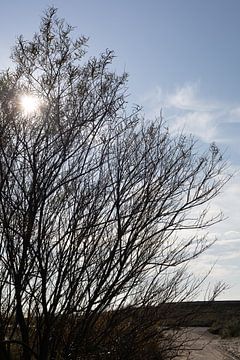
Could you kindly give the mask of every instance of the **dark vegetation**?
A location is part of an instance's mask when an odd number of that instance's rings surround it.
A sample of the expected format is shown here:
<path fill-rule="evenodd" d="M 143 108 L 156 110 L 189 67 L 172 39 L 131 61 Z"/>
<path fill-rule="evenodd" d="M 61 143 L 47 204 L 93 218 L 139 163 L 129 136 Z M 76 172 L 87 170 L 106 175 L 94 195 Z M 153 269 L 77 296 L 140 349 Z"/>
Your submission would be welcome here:
<path fill-rule="evenodd" d="M 239 337 L 240 335 L 240 301 L 229 301 L 227 302 L 216 302 L 215 306 L 213 306 L 212 311 L 209 315 L 209 320 L 206 325 L 209 326 L 209 330 L 211 333 L 220 335 L 222 338 Z"/>
<path fill-rule="evenodd" d="M 177 323 L 187 327 L 211 327 L 218 322 L 223 324 L 234 321 L 234 320 L 239 321 L 240 319 L 240 301 L 197 301 L 193 302 L 186 302 L 178 303 L 162 304 L 159 308 L 160 313 L 162 312 L 166 312 L 169 314 L 168 318 L 170 322 L 177 322 Z"/>
<path fill-rule="evenodd" d="M 188 263 L 209 248 L 212 243 L 202 231 L 222 219 L 222 214 L 208 215 L 209 202 L 219 193 L 229 177 L 226 173 L 226 165 L 218 148 L 214 143 L 205 152 L 200 153 L 195 139 L 191 136 L 170 134 L 162 118 L 151 121 L 144 119 L 138 107 L 130 111 L 127 102 L 127 74 L 118 75 L 111 70 L 114 53 L 108 50 L 96 57 L 85 60 L 87 45 L 86 37 L 72 38 L 72 28 L 56 17 L 56 9 L 50 8 L 43 17 L 39 31 L 30 42 L 20 37 L 12 53 L 15 69 L 1 73 L 0 84 L 0 345 L 0 359 L 46 360 L 81 359 L 174 359 L 184 347 L 184 343 L 175 342 L 179 327 L 186 325 L 185 303 L 175 308 L 166 304 L 192 300 L 202 284 L 202 279 L 198 280 L 188 271 Z M 40 110 L 25 115 L 18 104 L 21 94 L 32 94 L 41 100 Z M 221 285 L 214 289 L 214 297 L 222 289 Z"/>
<path fill-rule="evenodd" d="M 239 337 L 240 335 L 240 321 L 238 317 L 237 319 L 233 317 L 232 319 L 223 321 L 224 320 L 218 320 L 215 322 L 213 324 L 209 330 L 212 334 L 216 334 L 221 336 L 223 338 Z"/>
<path fill-rule="evenodd" d="M 197 302 L 189 302 L 165 304 L 161 305 L 158 311 L 164 313 L 168 313 L 168 319 L 164 322 L 168 326 L 173 324 L 182 327 L 208 327 L 211 333 L 219 335 L 224 338 L 236 337 L 240 336 L 240 301 L 211 301 L 203 302 L 199 301 Z M 157 312 L 154 308 L 153 311 Z"/>
<path fill-rule="evenodd" d="M 203 302 L 166 303 L 156 307 L 150 307 L 142 309 L 130 308 L 121 309 L 115 312 L 106 312 L 102 314 L 98 318 L 90 333 L 79 351 L 81 355 L 80 359 L 150 359 L 173 359 L 178 357 L 185 348 L 185 342 L 179 342 L 178 335 L 178 331 L 185 327 L 208 327 L 211 333 L 219 335 L 224 338 L 240 336 L 240 301 L 209 301 Z M 82 326 L 82 319 L 78 317 L 64 317 L 52 320 L 55 324 L 54 336 L 50 339 L 58 344 L 57 349 L 59 348 L 58 340 L 62 344 L 68 344 L 68 338 L 73 336 L 72 330 Z M 10 347 L 6 345 L 6 353 L 11 350 L 11 359 L 19 359 L 19 344 L 13 342 Z M 58 351 L 53 356 L 53 358 L 59 359 Z M 67 348 L 65 358 L 68 359 Z M 1 356 L 8 358 L 6 354 Z"/>

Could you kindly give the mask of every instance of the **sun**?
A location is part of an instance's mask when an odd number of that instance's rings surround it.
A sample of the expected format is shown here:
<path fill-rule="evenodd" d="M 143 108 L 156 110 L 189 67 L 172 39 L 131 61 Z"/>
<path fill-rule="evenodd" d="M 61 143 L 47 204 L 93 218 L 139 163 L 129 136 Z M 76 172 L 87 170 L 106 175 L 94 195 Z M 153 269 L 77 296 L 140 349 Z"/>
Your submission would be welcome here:
<path fill-rule="evenodd" d="M 39 110 L 40 106 L 40 99 L 37 97 L 33 95 L 27 94 L 25 94 L 20 97 L 20 106 L 25 116 L 26 115 L 31 115 L 35 113 Z"/>

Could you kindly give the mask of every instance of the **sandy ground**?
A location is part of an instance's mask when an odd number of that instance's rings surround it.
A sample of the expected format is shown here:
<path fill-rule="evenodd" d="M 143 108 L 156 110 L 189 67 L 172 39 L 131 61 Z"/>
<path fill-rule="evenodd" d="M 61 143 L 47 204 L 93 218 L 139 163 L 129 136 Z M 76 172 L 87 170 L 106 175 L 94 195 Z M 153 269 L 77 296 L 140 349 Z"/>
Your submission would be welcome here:
<path fill-rule="evenodd" d="M 189 348 L 186 352 L 181 358 L 183 360 L 240 360 L 240 338 L 228 339 L 221 339 L 219 336 L 211 334 L 207 331 L 207 328 L 188 328 L 188 333 L 184 335 L 190 340 L 189 344 Z"/>

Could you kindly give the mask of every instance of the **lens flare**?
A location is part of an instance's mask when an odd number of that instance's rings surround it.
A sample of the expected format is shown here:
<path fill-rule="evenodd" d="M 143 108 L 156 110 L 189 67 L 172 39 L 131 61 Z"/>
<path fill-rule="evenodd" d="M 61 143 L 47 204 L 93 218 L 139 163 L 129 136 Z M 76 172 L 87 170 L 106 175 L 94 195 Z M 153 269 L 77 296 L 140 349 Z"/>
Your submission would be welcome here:
<path fill-rule="evenodd" d="M 24 115 L 31 115 L 35 113 L 39 110 L 40 105 L 40 101 L 38 97 L 31 95 L 29 95 L 25 94 L 20 97 L 20 105 Z"/>

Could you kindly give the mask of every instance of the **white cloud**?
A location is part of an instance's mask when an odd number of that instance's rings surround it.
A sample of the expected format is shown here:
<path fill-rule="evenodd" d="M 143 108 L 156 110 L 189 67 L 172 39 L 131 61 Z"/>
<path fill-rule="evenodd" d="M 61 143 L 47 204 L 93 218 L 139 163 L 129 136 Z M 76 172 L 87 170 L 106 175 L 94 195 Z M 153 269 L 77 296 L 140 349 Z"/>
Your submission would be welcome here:
<path fill-rule="evenodd" d="M 170 126 L 170 129 L 175 132 L 176 131 L 184 131 L 185 133 L 189 133 L 193 134 L 205 142 L 212 142 L 216 139 L 217 135 L 216 127 L 214 122 L 215 118 L 211 112 L 194 112 L 190 111 L 186 113 L 176 117 Z"/>
<path fill-rule="evenodd" d="M 168 121 L 168 126 L 172 132 L 181 131 L 186 133 L 190 133 L 199 138 L 202 142 L 207 143 L 214 141 L 223 148 L 227 145 L 234 162 L 231 167 L 230 172 L 236 171 L 237 173 L 223 189 L 219 196 L 213 199 L 209 215 L 216 213 L 218 210 L 222 210 L 226 219 L 222 222 L 216 224 L 209 229 L 209 240 L 217 238 L 216 243 L 196 260 L 190 263 L 190 269 L 197 275 L 203 274 L 208 272 L 212 265 L 216 263 L 209 278 L 212 283 L 222 280 L 231 285 L 233 287 L 223 295 L 221 299 L 234 298 L 240 298 L 240 285 L 239 281 L 240 273 L 240 265 L 239 265 L 240 253 L 240 169 L 239 144 L 240 104 L 215 101 L 201 97 L 199 83 L 188 83 L 169 92 L 165 91 L 159 87 L 150 92 L 144 97 L 143 102 L 147 117 L 151 119 L 159 115 L 160 109 L 162 109 L 164 118 Z"/>
<path fill-rule="evenodd" d="M 240 121 L 240 105 L 239 107 L 233 108 L 230 110 L 230 114 L 233 122 Z"/>
<path fill-rule="evenodd" d="M 172 92 L 165 91 L 159 86 L 146 94 L 140 100 L 144 107 L 146 117 L 152 119 L 159 115 L 162 108 L 164 118 L 169 122 L 169 126 L 172 131 L 180 131 L 184 130 L 186 133 L 190 133 L 207 143 L 215 141 L 222 144 L 229 146 L 233 140 L 230 132 L 225 129 L 224 125 L 228 125 L 240 122 L 240 105 L 235 104 L 223 103 L 216 100 L 207 99 L 200 95 L 200 85 L 198 81 L 194 83 L 187 83 L 177 87 Z"/>
<path fill-rule="evenodd" d="M 212 111 L 216 109 L 216 105 L 212 104 L 209 103 L 203 100 L 198 96 L 199 88 L 199 84 L 197 83 L 189 83 L 182 86 L 183 87 L 178 87 L 172 94 L 168 94 L 166 97 L 166 101 L 168 106 L 173 107 L 177 109 L 194 111 L 199 112 L 208 111 Z"/>
<path fill-rule="evenodd" d="M 224 235 L 225 239 L 235 242 L 235 241 L 240 239 L 240 231 L 236 231 L 233 230 L 229 231 L 228 231 L 224 233 Z"/>
<path fill-rule="evenodd" d="M 210 230 L 209 237 L 213 239 L 217 238 L 216 242 L 210 249 L 201 255 L 191 266 L 192 271 L 198 275 L 206 273 L 213 264 L 214 266 L 208 280 L 213 283 L 221 280 L 230 285 L 230 289 L 219 298 L 226 299 L 240 298 L 240 282 L 239 284 L 240 270 L 239 262 L 240 256 L 240 228 L 239 215 L 240 183 L 240 174 L 238 174 L 226 185 L 222 192 L 214 200 L 212 206 L 213 212 L 217 209 L 222 209 L 227 218 L 223 221 L 213 226 Z"/>

